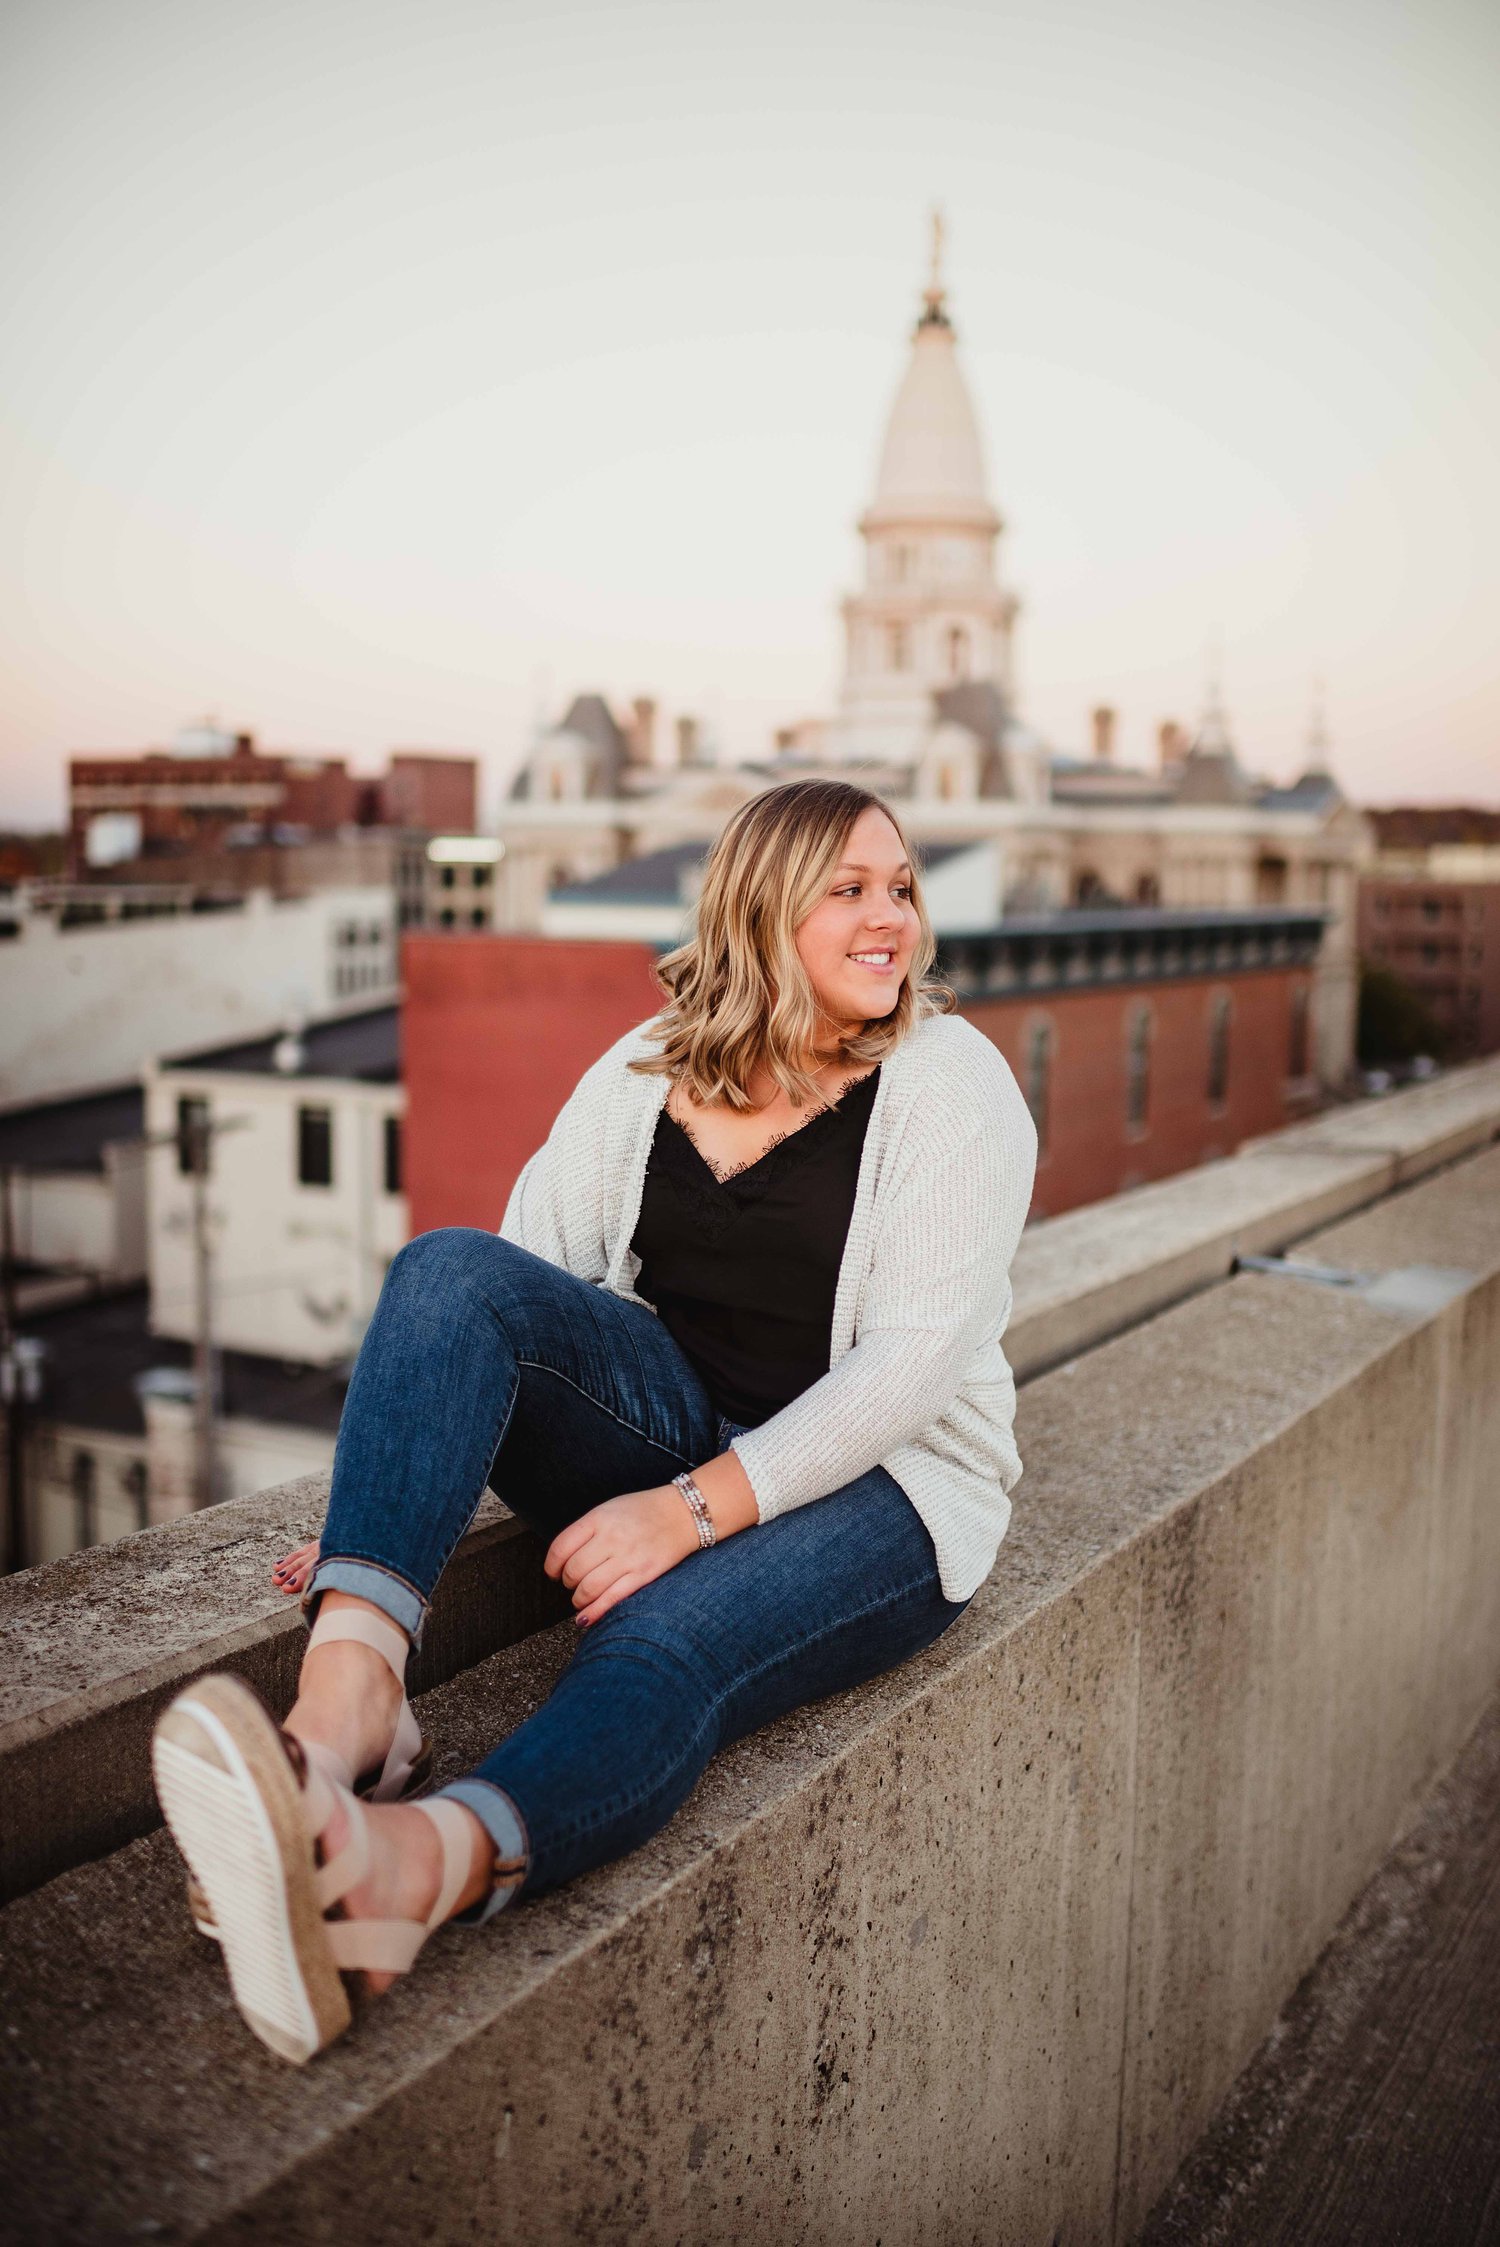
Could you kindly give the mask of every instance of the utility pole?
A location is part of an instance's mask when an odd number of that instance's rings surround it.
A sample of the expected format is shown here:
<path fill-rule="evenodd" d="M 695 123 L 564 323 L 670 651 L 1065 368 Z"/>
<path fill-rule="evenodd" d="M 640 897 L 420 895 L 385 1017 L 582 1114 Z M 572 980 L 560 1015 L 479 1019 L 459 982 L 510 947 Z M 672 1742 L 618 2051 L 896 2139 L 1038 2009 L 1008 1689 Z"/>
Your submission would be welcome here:
<path fill-rule="evenodd" d="M 195 1105 L 184 1113 L 181 1127 L 182 1159 L 191 1174 L 195 1286 L 194 1350 L 194 1500 L 199 1509 L 212 1505 L 216 1492 L 216 1437 L 218 1369 L 212 1334 L 212 1259 L 208 1189 L 213 1127 L 205 1110 Z"/>
<path fill-rule="evenodd" d="M 17 1353 L 15 1271 L 11 1168 L 0 1166 L 0 1388 L 5 1406 L 7 1486 L 4 1571 L 18 1571 L 26 1564 L 27 1536 L 25 1485 L 26 1439 L 25 1422 L 26 1386 Z"/>

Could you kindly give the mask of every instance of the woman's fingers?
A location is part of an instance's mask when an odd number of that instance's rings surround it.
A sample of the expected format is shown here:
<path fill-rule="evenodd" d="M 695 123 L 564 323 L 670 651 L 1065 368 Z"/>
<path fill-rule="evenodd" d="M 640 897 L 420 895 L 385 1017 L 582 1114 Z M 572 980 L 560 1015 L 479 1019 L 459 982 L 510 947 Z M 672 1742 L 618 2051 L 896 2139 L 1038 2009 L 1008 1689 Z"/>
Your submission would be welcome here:
<path fill-rule="evenodd" d="M 591 1513 L 581 1516 L 558 1533 L 548 1550 L 544 1560 L 544 1572 L 550 1577 L 567 1579 L 564 1573 L 567 1563 L 596 1532 Z"/>
<path fill-rule="evenodd" d="M 575 1623 L 580 1627 L 589 1627 L 620 1601 L 652 1579 L 640 1570 L 626 1570 L 610 1587 L 575 1616 Z"/>
<path fill-rule="evenodd" d="M 575 1580 L 572 1589 L 573 1605 L 581 1608 L 596 1597 L 626 1569 L 627 1564 L 617 1556 L 611 1554 L 600 1558 Z"/>

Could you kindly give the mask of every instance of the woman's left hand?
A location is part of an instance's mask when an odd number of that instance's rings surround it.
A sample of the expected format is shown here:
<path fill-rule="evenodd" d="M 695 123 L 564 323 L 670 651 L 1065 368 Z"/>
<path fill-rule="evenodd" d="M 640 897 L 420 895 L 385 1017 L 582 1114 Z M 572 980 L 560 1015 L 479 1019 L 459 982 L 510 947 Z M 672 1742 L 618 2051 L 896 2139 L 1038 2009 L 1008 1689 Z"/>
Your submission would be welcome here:
<path fill-rule="evenodd" d="M 582 1515 L 554 1538 L 544 1561 L 545 1572 L 568 1587 L 576 1610 L 575 1624 L 590 1626 L 621 1599 L 670 1570 L 699 1547 L 693 1515 L 676 1486 L 669 1485 L 610 1498 Z"/>

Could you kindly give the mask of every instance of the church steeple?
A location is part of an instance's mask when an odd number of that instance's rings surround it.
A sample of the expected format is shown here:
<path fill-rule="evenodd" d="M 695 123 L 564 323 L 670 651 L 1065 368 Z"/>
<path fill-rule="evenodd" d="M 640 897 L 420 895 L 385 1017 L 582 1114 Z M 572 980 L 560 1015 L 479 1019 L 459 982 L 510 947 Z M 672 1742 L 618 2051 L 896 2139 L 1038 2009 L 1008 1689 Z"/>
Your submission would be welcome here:
<path fill-rule="evenodd" d="M 865 585 L 844 604 L 847 652 L 842 702 L 843 737 L 850 755 L 906 757 L 932 724 L 935 694 L 970 684 L 1007 703 L 1010 691 L 1010 636 L 1017 603 L 996 580 L 995 548 L 1002 521 L 990 500 L 978 422 L 958 356 L 944 269 L 945 229 L 941 213 L 933 211 L 928 275 L 906 367 L 888 418 L 871 504 L 858 523 L 865 550 Z"/>

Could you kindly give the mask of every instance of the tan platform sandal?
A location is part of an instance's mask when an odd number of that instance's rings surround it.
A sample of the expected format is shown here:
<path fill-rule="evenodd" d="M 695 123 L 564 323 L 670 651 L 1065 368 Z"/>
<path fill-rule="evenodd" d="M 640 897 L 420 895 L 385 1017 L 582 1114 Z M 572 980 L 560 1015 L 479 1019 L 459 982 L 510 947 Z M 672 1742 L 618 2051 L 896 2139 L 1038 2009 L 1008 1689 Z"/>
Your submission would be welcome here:
<path fill-rule="evenodd" d="M 405 1669 L 411 1646 L 404 1632 L 392 1621 L 377 1614 L 348 1609 L 322 1609 L 312 1627 L 307 1649 L 335 1641 L 360 1642 L 382 1655 L 404 1689 L 392 1744 L 382 1765 L 355 1777 L 336 1752 L 317 1743 L 307 1745 L 304 1752 L 336 1783 L 367 1801 L 384 1803 L 405 1799 L 429 1783 L 433 1754 L 405 1694 Z M 190 1873 L 187 1882 L 188 1907 L 196 1930 L 208 1939 L 219 1939 L 211 1909 L 198 1882 Z"/>
<path fill-rule="evenodd" d="M 367 1820 L 358 1798 L 300 1751 L 300 1744 L 281 1731 L 257 1695 L 240 1678 L 220 1673 L 200 1680 L 176 1697 L 157 1724 L 152 1751 L 156 1789 L 166 1821 L 211 1911 L 234 1996 L 247 2025 L 277 2055 L 301 2065 L 343 2033 L 352 2016 L 341 1974 L 358 1971 L 401 1973 L 410 1967 L 428 1936 L 447 1919 L 469 1875 L 473 1829 L 461 1806 L 445 1798 L 411 1805 L 435 1823 L 443 1845 L 443 1871 L 438 1898 L 426 1922 L 325 1918 L 365 1876 L 371 1859 Z M 335 1857 L 319 1865 L 317 1844 L 340 1802 L 348 1815 L 349 1837 Z"/>

